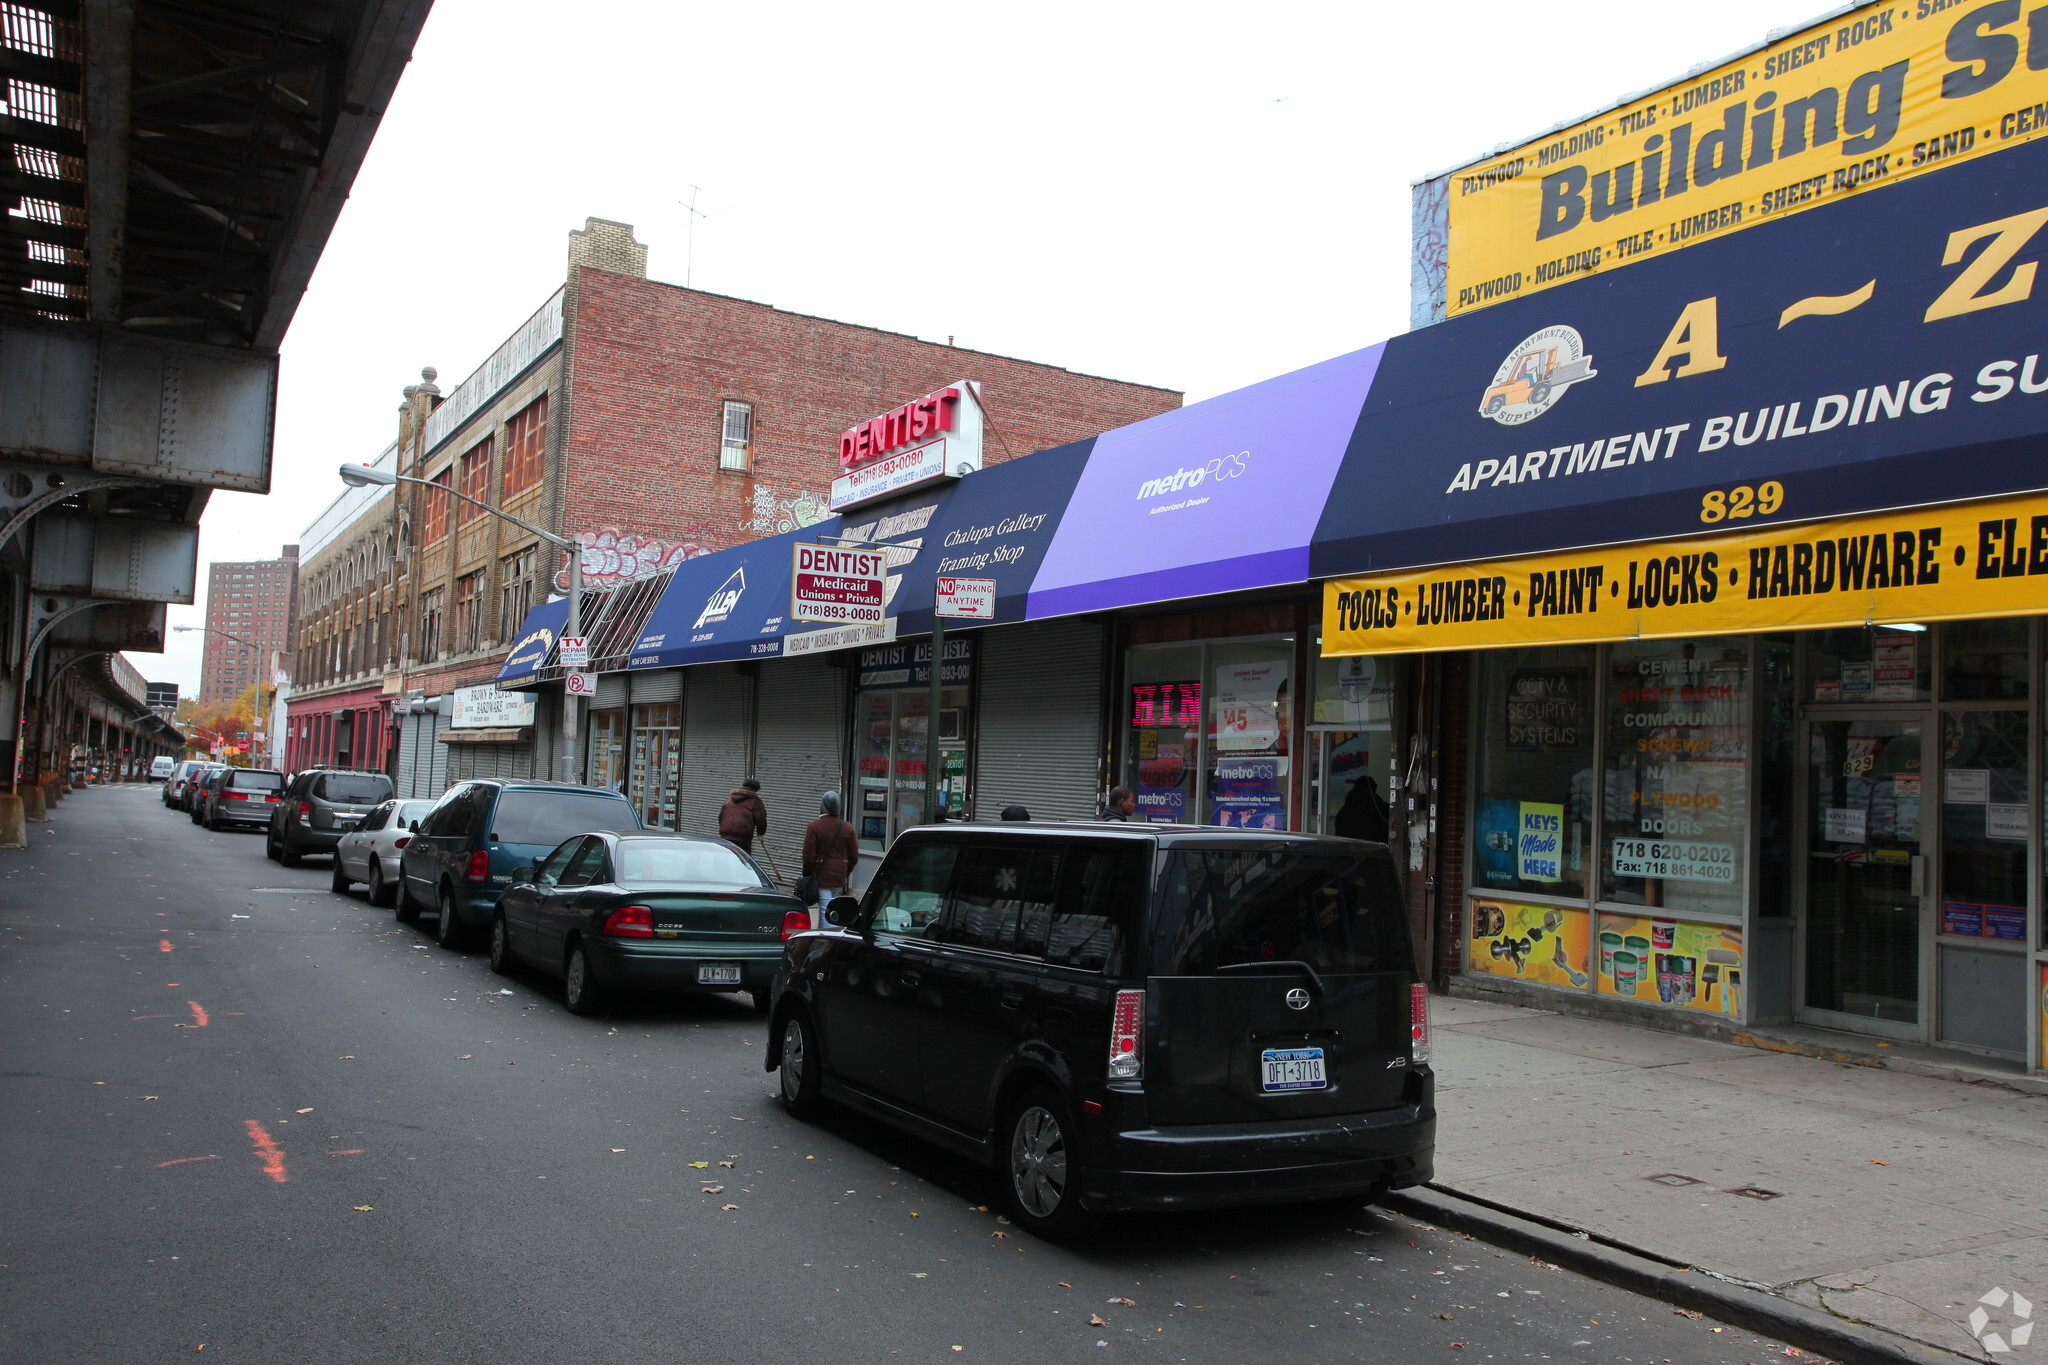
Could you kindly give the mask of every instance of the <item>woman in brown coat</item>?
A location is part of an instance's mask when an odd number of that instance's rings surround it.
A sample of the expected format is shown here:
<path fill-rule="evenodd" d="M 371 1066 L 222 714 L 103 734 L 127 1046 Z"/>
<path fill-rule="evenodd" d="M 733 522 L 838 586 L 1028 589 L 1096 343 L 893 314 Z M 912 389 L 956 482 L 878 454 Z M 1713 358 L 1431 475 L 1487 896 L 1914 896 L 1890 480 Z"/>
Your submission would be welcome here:
<path fill-rule="evenodd" d="M 821 815 L 806 828 L 802 850 L 801 875 L 816 878 L 817 903 L 813 913 L 813 927 L 824 928 L 823 910 L 834 897 L 846 894 L 852 871 L 858 860 L 858 848 L 854 826 L 841 817 L 841 802 L 838 793 L 826 792 L 821 799 Z"/>

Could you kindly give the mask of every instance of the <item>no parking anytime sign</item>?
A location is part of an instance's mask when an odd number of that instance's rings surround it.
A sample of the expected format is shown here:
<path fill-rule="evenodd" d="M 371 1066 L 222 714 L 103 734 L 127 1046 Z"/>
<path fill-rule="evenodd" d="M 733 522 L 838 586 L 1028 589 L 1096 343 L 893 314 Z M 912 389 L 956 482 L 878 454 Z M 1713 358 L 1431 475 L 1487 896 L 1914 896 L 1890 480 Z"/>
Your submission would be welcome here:
<path fill-rule="evenodd" d="M 793 546 L 793 561 L 791 619 L 835 623 L 878 623 L 884 620 L 887 560 L 882 551 L 799 544 Z"/>

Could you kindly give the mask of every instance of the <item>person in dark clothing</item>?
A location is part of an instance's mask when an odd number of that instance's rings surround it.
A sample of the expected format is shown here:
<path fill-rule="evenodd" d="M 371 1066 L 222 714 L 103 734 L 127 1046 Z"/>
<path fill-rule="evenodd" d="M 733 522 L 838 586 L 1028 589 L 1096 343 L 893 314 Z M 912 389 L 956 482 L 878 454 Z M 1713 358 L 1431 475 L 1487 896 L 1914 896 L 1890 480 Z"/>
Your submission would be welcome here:
<path fill-rule="evenodd" d="M 1012 804 L 1004 808 L 1000 815 L 1000 820 L 1004 822 L 1027 822 L 1032 818 L 1027 808 L 1020 804 Z"/>
<path fill-rule="evenodd" d="M 1361 775 L 1351 786 L 1344 803 L 1333 818 L 1333 831 L 1341 837 L 1384 843 L 1388 838 L 1390 813 L 1388 805 L 1379 795 L 1375 780 L 1370 775 Z"/>
<path fill-rule="evenodd" d="M 826 792 L 821 799 L 821 815 L 807 827 L 803 843 L 800 876 L 815 878 L 818 899 L 813 914 L 813 927 L 824 928 L 823 912 L 834 897 L 846 894 L 852 871 L 859 859 L 855 827 L 841 817 L 841 801 L 837 792 Z"/>
<path fill-rule="evenodd" d="M 728 800 L 721 806 L 718 818 L 718 832 L 720 837 L 751 853 L 754 838 L 758 835 L 764 838 L 767 830 L 767 818 L 764 803 L 759 795 L 760 785 L 757 779 L 749 777 L 738 787 L 731 790 Z"/>
<path fill-rule="evenodd" d="M 1127 822 L 1132 821 L 1136 806 L 1135 794 L 1128 788 L 1119 786 L 1111 789 L 1108 795 L 1103 812 L 1099 818 L 1106 821 Z"/>

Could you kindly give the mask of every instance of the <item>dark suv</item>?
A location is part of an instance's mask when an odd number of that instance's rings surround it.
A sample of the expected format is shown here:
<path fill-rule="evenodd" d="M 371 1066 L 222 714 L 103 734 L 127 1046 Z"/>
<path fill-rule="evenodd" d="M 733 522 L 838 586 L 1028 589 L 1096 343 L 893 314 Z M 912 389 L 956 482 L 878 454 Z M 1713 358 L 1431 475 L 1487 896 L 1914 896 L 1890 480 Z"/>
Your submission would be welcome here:
<path fill-rule="evenodd" d="M 862 898 L 840 897 L 827 906 L 828 929 L 791 938 L 773 996 L 767 1069 L 780 1069 L 782 1101 L 800 1118 L 835 1100 L 992 1166 L 1020 1225 L 1049 1238 L 1078 1234 L 1103 1210 L 1193 1208 L 1373 1195 L 1431 1179 L 1435 1128 L 1425 989 L 1415 973 L 1403 899 L 1385 846 L 1340 839 L 1183 826 L 1009 824 L 910 829 L 896 842 Z"/>
<path fill-rule="evenodd" d="M 424 908 L 437 913 L 436 939 L 443 947 L 456 948 L 491 922 L 501 892 L 512 883 L 513 870 L 539 861 L 573 835 L 600 831 L 633 832 L 643 828 L 629 801 L 613 790 L 554 783 L 484 780 L 453 786 L 423 820 L 401 853 L 396 915 L 401 922 L 413 922 Z"/>
<path fill-rule="evenodd" d="M 394 793 L 391 780 L 385 773 L 334 768 L 311 768 L 295 775 L 287 787 L 271 821 L 266 847 L 266 854 L 289 868 L 299 866 L 305 854 L 332 854 L 342 834 L 357 827 L 363 816 Z"/>
<path fill-rule="evenodd" d="M 284 774 L 276 770 L 228 768 L 213 775 L 201 790 L 194 819 L 216 832 L 230 825 L 261 826 L 269 824 L 278 805 L 285 782 Z"/>

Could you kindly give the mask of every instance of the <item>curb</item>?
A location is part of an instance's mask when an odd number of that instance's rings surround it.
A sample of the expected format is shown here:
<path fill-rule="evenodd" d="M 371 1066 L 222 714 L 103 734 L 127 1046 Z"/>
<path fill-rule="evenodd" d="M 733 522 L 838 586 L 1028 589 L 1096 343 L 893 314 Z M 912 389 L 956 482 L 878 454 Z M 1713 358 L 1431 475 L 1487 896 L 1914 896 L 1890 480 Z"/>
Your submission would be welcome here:
<path fill-rule="evenodd" d="M 1436 1186 L 1390 1192 L 1377 1201 L 1382 1207 L 1478 1238 L 1509 1250 L 1538 1257 L 1613 1286 L 1708 1315 L 1718 1321 L 1765 1334 L 1845 1365 L 1954 1365 L 1972 1358 L 1933 1348 L 1792 1301 L 1762 1289 L 1753 1289 L 1680 1265 L 1592 1240 L 1589 1234 L 1506 1212 Z"/>

